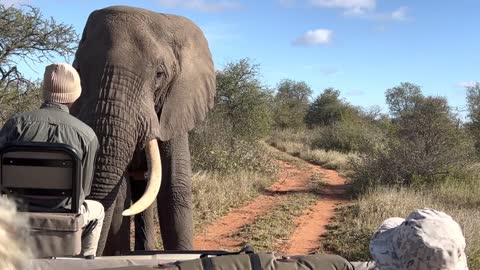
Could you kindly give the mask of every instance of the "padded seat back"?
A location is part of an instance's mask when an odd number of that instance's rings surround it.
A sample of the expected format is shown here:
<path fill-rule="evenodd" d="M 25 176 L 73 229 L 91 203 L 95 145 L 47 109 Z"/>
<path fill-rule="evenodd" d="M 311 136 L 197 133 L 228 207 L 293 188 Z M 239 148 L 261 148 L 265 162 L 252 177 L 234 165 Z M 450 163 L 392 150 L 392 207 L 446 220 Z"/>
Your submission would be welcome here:
<path fill-rule="evenodd" d="M 74 256 L 81 253 L 81 241 L 83 218 L 79 213 L 80 201 L 81 161 L 74 149 L 68 145 L 62 144 L 31 142 L 14 142 L 6 145 L 0 149 L 0 181 L 1 193 L 5 196 L 12 198 L 18 203 L 19 211 L 28 216 L 30 223 L 30 230 L 33 252 L 38 258 L 49 257 Z M 72 208 L 68 209 L 58 206 L 66 202 L 70 203 Z"/>

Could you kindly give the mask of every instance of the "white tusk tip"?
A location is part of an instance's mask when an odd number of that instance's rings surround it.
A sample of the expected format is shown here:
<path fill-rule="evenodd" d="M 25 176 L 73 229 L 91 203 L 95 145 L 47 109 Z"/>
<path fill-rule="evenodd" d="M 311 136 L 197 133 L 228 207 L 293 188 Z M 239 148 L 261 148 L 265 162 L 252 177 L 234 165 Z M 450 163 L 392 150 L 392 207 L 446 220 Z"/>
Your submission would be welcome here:
<path fill-rule="evenodd" d="M 137 213 L 135 213 L 131 210 L 129 209 L 127 209 L 122 212 L 122 216 L 132 216 L 136 214 Z"/>

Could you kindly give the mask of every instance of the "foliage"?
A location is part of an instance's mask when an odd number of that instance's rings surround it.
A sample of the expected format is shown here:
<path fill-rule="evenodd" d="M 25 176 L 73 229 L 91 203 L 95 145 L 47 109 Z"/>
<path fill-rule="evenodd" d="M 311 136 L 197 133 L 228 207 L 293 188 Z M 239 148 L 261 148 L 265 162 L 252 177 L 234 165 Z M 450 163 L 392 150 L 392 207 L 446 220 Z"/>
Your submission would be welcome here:
<path fill-rule="evenodd" d="M 414 102 L 398 111 L 397 101 L 388 105 L 395 110 L 391 112 L 399 117 L 394 119 L 387 139 L 386 146 L 363 155 L 361 159 L 353 162 L 355 174 L 353 180 L 358 191 L 364 190 L 368 187 L 383 184 L 391 185 L 395 184 L 406 185 L 416 184 L 420 185 L 429 184 L 444 180 L 470 162 L 473 146 L 472 141 L 453 114 L 445 98 L 437 97 L 425 97 L 417 94 Z"/>
<path fill-rule="evenodd" d="M 274 122 L 276 127 L 282 129 L 289 128 L 298 129 L 304 127 L 304 121 L 309 105 L 309 99 L 312 93 L 311 89 L 304 81 L 296 81 L 285 79 L 280 82 L 277 87 L 277 93 L 274 100 Z"/>
<path fill-rule="evenodd" d="M 361 118 L 357 117 L 356 118 L 346 119 L 331 125 L 322 127 L 315 129 L 316 132 L 315 137 L 312 142 L 312 147 L 315 148 L 338 151 L 346 153 L 353 152 L 370 152 L 376 149 L 384 147 L 385 141 L 385 136 L 384 131 L 377 126 Z"/>
<path fill-rule="evenodd" d="M 27 78 L 22 73 L 18 68 L 19 62 L 30 63 L 41 63 L 47 60 L 51 60 L 55 54 L 66 57 L 73 53 L 77 43 L 78 37 L 74 30 L 73 26 L 56 22 L 53 18 L 47 19 L 43 17 L 39 9 L 29 6 L 25 6 L 24 9 L 13 7 L 6 7 L 0 3 L 0 123 L 15 113 L 29 109 L 38 104 L 40 83 Z"/>
<path fill-rule="evenodd" d="M 22 85 L 18 87 L 14 86 L 6 87 L 0 82 L 0 126 L 13 115 L 16 113 L 27 111 L 35 109 L 39 107 L 42 101 L 41 92 L 41 87 L 39 82 L 34 82 L 29 85 Z"/>
<path fill-rule="evenodd" d="M 423 98 L 423 95 L 420 87 L 414 84 L 407 82 L 402 82 L 399 86 L 386 90 L 386 101 L 389 107 L 391 113 L 393 117 L 397 118 L 401 116 L 405 113 L 409 113 L 415 106 L 417 102 Z"/>
<path fill-rule="evenodd" d="M 194 171 L 214 171 L 225 174 L 241 171 L 246 171 L 272 175 L 275 171 L 275 166 L 271 158 L 266 152 L 264 147 L 257 140 L 268 134 L 271 124 L 271 94 L 260 85 L 258 77 L 258 66 L 250 64 L 249 59 L 241 59 L 240 61 L 228 63 L 223 70 L 217 72 L 217 95 L 215 107 L 208 116 L 205 122 L 190 133 L 190 144 Z"/>
<path fill-rule="evenodd" d="M 305 122 L 309 127 L 316 126 L 325 126 L 337 123 L 342 119 L 342 115 L 346 109 L 346 106 L 343 101 L 339 99 L 340 91 L 333 88 L 327 88 L 310 104 L 309 108 L 305 117 Z"/>
<path fill-rule="evenodd" d="M 236 139 L 231 141 L 231 135 L 221 131 L 222 123 L 215 123 L 209 122 L 200 128 L 194 130 L 190 135 L 190 145 L 192 157 L 193 171 L 213 171 L 221 173 L 234 173 L 242 170 L 264 174 L 274 174 L 276 171 L 276 166 L 264 147 L 259 142 L 252 142 Z"/>
<path fill-rule="evenodd" d="M 290 130 L 276 130 L 268 141 L 271 145 L 280 150 L 314 164 L 319 165 L 325 168 L 338 170 L 344 173 L 348 173 L 350 169 L 350 165 L 349 160 L 357 158 L 354 153 L 346 153 L 338 152 L 333 150 L 327 151 L 323 149 L 312 148 L 312 142 L 317 135 L 318 134 L 317 129 L 307 129 L 302 131 Z M 294 163 L 299 166 L 296 161 L 287 157 L 287 162 Z M 286 158 L 276 154 L 277 159 L 284 159 Z"/>
<path fill-rule="evenodd" d="M 261 138 L 269 134 L 272 121 L 271 108 L 272 96 L 271 92 L 261 86 L 259 79 L 259 69 L 258 65 L 253 64 L 247 59 L 242 59 L 237 62 L 229 62 L 223 70 L 217 72 L 217 94 L 215 107 L 213 113 L 215 117 L 220 118 L 226 123 L 226 127 L 230 129 L 232 137 L 237 137 L 244 140 L 253 141 Z"/>
<path fill-rule="evenodd" d="M 335 224 L 330 227 L 323 241 L 323 249 L 346 258 L 351 261 L 366 261 L 371 260 L 368 245 L 373 233 L 383 220 L 392 217 L 405 217 L 415 209 L 427 207 L 446 212 L 450 215 L 461 225 L 467 244 L 466 251 L 470 269 L 480 269 L 480 233 L 478 226 L 480 219 L 480 195 L 479 182 L 480 178 L 478 166 L 472 167 L 466 167 L 463 174 L 453 176 L 446 181 L 418 189 L 389 187 L 372 187 L 349 206 L 340 209 L 335 219 Z"/>
<path fill-rule="evenodd" d="M 467 94 L 468 116 L 470 120 L 468 124 L 468 128 L 475 140 L 475 146 L 478 154 L 480 151 L 480 83 L 477 82 L 472 86 L 467 87 Z"/>

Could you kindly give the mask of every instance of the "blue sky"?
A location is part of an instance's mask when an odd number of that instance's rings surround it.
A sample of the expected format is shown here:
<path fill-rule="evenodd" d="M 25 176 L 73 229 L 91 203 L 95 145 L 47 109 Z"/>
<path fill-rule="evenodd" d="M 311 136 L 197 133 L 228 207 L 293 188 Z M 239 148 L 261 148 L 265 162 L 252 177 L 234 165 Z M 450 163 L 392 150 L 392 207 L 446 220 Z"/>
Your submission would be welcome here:
<path fill-rule="evenodd" d="M 425 94 L 447 97 L 451 105 L 463 109 L 465 105 L 465 85 L 479 80 L 480 38 L 478 34 L 480 0 L 416 0 L 272 0 L 268 1 L 240 0 L 89 0 L 82 1 L 61 0 L 26 0 L 21 1 L 40 8 L 43 14 L 73 25 L 80 34 L 89 14 L 96 9 L 112 5 L 127 5 L 145 8 L 153 11 L 183 15 L 197 23 L 207 36 L 217 70 L 227 62 L 247 58 L 260 65 L 263 83 L 272 88 L 283 78 L 304 81 L 312 87 L 315 96 L 327 87 L 335 87 L 341 91 L 341 96 L 352 104 L 367 107 L 374 105 L 385 107 L 384 91 L 405 81 L 420 85 Z M 31 77 L 41 77 L 44 66 L 38 66 L 35 71 L 26 71 Z M 17 3 L 22 0 L 0 0 L 4 4 Z"/>

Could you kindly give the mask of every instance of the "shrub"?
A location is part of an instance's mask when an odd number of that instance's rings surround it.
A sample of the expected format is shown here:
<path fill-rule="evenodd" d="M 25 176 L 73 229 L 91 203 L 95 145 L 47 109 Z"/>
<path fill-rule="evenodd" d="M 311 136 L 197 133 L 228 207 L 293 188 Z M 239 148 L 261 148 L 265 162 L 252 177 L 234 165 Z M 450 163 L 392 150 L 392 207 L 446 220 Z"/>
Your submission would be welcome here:
<path fill-rule="evenodd" d="M 271 137 L 270 136 L 270 141 L 275 141 L 292 142 L 304 144 L 310 146 L 315 136 L 315 130 L 311 129 L 278 129 L 273 131 Z"/>
<path fill-rule="evenodd" d="M 480 269 L 480 233 L 478 226 L 480 219 L 480 196 L 478 167 L 469 169 L 461 178 L 455 177 L 446 182 L 420 189 L 383 187 L 378 187 L 370 189 L 361 196 L 350 206 L 341 209 L 335 219 L 335 224 L 327 234 L 323 243 L 324 249 L 353 261 L 362 261 L 371 260 L 368 248 L 368 244 L 376 228 L 384 220 L 391 217 L 405 217 L 413 210 L 425 207 L 443 211 L 450 215 L 461 225 L 467 244 L 466 251 L 470 269 Z"/>
<path fill-rule="evenodd" d="M 265 149 L 265 146 L 258 142 L 242 140 L 234 137 L 224 128 L 224 124 L 220 120 L 210 119 L 201 126 L 190 133 L 190 146 L 193 171 L 214 171 L 222 173 L 234 173 L 238 171 L 247 171 L 268 174 L 274 174 L 276 170 L 275 164 Z"/>
<path fill-rule="evenodd" d="M 304 121 L 309 105 L 309 97 L 311 96 L 312 92 L 311 88 L 303 81 L 296 81 L 285 79 L 278 84 L 277 91 L 274 101 L 274 122 L 276 127 L 283 129 L 289 128 L 294 129 L 300 129 L 305 126 Z"/>
<path fill-rule="evenodd" d="M 372 124 L 360 119 L 355 120 L 344 120 L 331 125 L 315 129 L 315 137 L 312 142 L 312 147 L 329 150 L 334 150 L 348 153 L 349 152 L 369 152 L 375 149 L 382 148 L 385 142 L 385 138 L 384 131 Z"/>
<path fill-rule="evenodd" d="M 407 185 L 415 184 L 422 185 L 441 181 L 446 179 L 471 161 L 473 147 L 473 141 L 464 129 L 458 125 L 457 121 L 452 115 L 445 99 L 436 97 L 427 97 L 416 101 L 415 105 L 407 112 L 401 114 L 399 118 L 395 119 L 385 147 L 365 154 L 358 160 L 352 163 L 355 172 L 353 180 L 356 186 L 362 190 L 369 186 L 380 184 L 390 185 L 394 184 Z"/>
<path fill-rule="evenodd" d="M 345 110 L 345 106 L 343 101 L 339 97 L 341 92 L 333 88 L 327 88 L 310 104 L 309 108 L 305 117 L 305 122 L 309 127 L 318 126 L 324 126 L 333 124 L 341 120 L 343 111 Z"/>
<path fill-rule="evenodd" d="M 237 62 L 232 62 L 228 63 L 223 70 L 217 72 L 216 78 L 217 90 L 214 109 L 210 116 L 220 121 L 224 122 L 223 128 L 228 129 L 232 138 L 237 138 L 243 140 L 253 141 L 269 135 L 272 122 L 272 111 L 271 104 L 273 97 L 272 93 L 261 85 L 259 78 L 259 69 L 258 65 L 253 64 L 247 59 L 242 59 Z"/>
<path fill-rule="evenodd" d="M 467 124 L 468 128 L 472 135 L 475 140 L 475 146 L 477 151 L 477 155 L 480 155 L 480 83 L 478 82 L 473 85 L 467 87 L 467 94 L 468 116 L 470 121 Z"/>
<path fill-rule="evenodd" d="M 352 153 L 343 153 L 332 150 L 328 151 L 321 149 L 312 149 L 308 142 L 312 140 L 310 138 L 312 135 L 312 130 L 305 130 L 300 132 L 282 131 L 273 132 L 272 137 L 267 141 L 273 146 L 280 150 L 289 154 L 300 158 L 314 164 L 322 166 L 328 169 L 332 169 L 339 170 L 343 173 L 349 173 L 350 165 L 349 159 L 355 159 L 356 155 Z M 288 134 L 292 134 L 291 138 Z"/>

